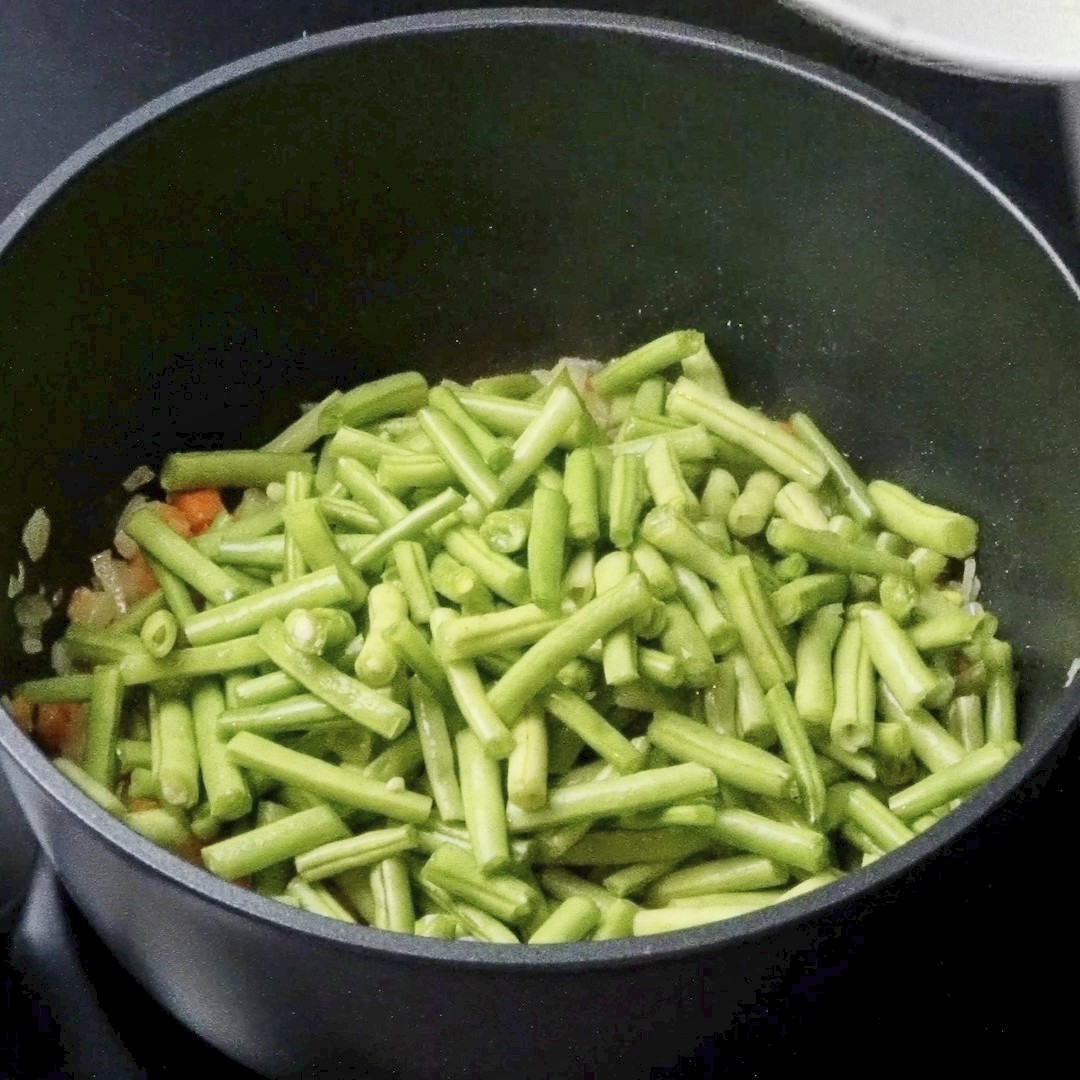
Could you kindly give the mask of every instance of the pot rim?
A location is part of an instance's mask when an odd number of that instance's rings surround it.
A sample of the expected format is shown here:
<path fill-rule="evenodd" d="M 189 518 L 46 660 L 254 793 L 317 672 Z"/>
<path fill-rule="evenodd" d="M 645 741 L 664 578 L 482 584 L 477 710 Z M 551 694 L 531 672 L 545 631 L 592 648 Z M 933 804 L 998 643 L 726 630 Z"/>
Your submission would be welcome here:
<path fill-rule="evenodd" d="M 1076 680 L 1003 770 L 937 825 L 861 870 L 783 904 L 697 928 L 649 937 L 533 948 L 473 942 L 451 942 L 390 933 L 309 914 L 228 883 L 158 847 L 111 816 L 69 782 L 0 707 L 0 742 L 13 768 L 72 813 L 123 858 L 140 863 L 163 878 L 221 908 L 305 936 L 313 947 L 345 948 L 391 962 L 429 961 L 442 970 L 465 968 L 509 973 L 627 968 L 717 952 L 721 947 L 748 943 L 813 917 L 826 916 L 877 891 L 901 884 L 904 874 L 954 843 L 1048 769 L 1080 717 L 1080 679 Z M 669 20 L 575 9 L 506 8 L 486 10 L 456 10 L 382 20 L 321 33 L 261 51 L 214 69 L 163 94 L 116 121 L 65 160 L 27 194 L 0 225 L 0 258 L 54 197 L 100 159 L 157 120 L 202 97 L 280 65 L 369 42 L 426 35 L 527 28 L 562 29 L 640 37 L 724 55 L 777 70 L 837 93 L 888 120 L 925 142 L 1008 212 L 1039 246 L 1080 302 L 1080 286 L 1044 232 L 1000 187 L 950 145 L 949 137 L 920 115 L 841 72 L 738 37 Z"/>

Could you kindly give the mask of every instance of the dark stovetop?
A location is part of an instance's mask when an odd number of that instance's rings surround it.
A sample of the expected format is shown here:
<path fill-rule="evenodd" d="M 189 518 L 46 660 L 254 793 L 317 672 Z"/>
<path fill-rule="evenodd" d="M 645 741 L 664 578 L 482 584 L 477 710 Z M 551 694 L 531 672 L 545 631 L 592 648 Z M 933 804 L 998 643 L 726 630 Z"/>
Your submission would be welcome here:
<path fill-rule="evenodd" d="M 1065 903 L 1055 903 L 1070 856 L 1057 845 L 1068 843 L 1072 791 L 1080 769 L 1074 759 L 1059 767 L 1038 802 L 979 841 L 1002 870 L 925 927 L 930 940 L 944 947 L 932 970 L 910 971 L 901 950 L 883 939 L 863 957 L 821 957 L 816 972 L 788 980 L 741 1025 L 678 1075 L 696 1075 L 711 1064 L 715 1075 L 768 1077 L 780 1069 L 819 1063 L 840 1076 L 916 1065 L 933 1077 L 955 1068 L 1001 1067 L 1020 1053 L 1034 1069 L 1071 1044 L 1071 1003 L 1067 980 L 1079 957 Z M 270 45 L 367 19 L 457 6 L 494 7 L 493 3 L 364 2 L 360 0 L 265 0 L 251 5 L 196 0 L 171 5 L 158 0 L 3 0 L 0 31 L 0 220 L 39 179 L 98 131 L 145 101 L 200 72 Z M 211 1069 L 232 1077 L 250 1076 L 181 1028 L 122 973 L 57 885 L 43 861 L 38 863 L 14 932 L 0 940 L 0 1078 L 168 1078 Z M 1044 226 L 1076 267 L 1078 259 L 1054 89 L 1009 85 L 947 74 L 876 56 L 817 30 L 768 0 L 578 1 L 582 6 L 668 17 L 730 31 L 839 67 L 918 109 L 942 126 Z M 856 1052 L 864 1035 L 876 1046 L 869 1059 Z M 5 883 L 0 880 L 0 933 L 4 925 Z"/>

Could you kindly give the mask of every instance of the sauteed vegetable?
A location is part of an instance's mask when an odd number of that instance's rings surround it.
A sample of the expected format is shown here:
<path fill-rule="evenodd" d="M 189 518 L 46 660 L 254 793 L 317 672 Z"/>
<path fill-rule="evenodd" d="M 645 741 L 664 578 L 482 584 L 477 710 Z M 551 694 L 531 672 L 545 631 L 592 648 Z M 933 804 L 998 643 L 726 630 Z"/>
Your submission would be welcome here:
<path fill-rule="evenodd" d="M 932 825 L 1003 767 L 1017 748 L 1013 652 L 977 596 L 975 521 L 878 478 L 867 484 L 807 415 L 778 421 L 733 400 L 701 333 L 677 330 L 602 366 L 567 360 L 548 371 L 432 386 L 416 371 L 388 376 L 322 400 L 262 449 L 171 454 L 160 471 L 163 502 L 138 497 L 121 519 L 116 556 L 96 557 L 97 583 L 72 597 L 69 624 L 53 652 L 58 674 L 16 687 L 12 708 L 75 785 L 137 831 L 219 876 L 319 915 L 428 936 L 542 944 L 660 933 L 725 919 L 797 896 L 878 859 Z"/>

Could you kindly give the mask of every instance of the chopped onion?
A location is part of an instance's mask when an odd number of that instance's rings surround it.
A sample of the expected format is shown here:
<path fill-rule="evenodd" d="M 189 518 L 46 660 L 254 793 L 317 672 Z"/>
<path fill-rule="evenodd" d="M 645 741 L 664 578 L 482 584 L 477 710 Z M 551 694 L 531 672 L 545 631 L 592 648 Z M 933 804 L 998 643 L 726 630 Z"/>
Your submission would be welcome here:
<path fill-rule="evenodd" d="M 144 486 L 155 478 L 155 472 L 146 465 L 140 465 L 134 469 L 122 483 L 124 490 L 129 492 L 133 492 Z"/>
<path fill-rule="evenodd" d="M 22 542 L 32 562 L 38 562 L 45 553 L 48 543 L 51 526 L 48 516 L 43 508 L 39 507 L 31 515 L 23 529 Z"/>
<path fill-rule="evenodd" d="M 114 560 L 111 552 L 105 551 L 92 556 L 90 560 L 95 576 L 107 594 L 111 595 L 118 611 L 123 614 L 127 609 L 127 598 L 123 584 L 118 571 L 121 564 Z"/>
<path fill-rule="evenodd" d="M 964 605 L 963 609 L 965 613 L 977 616 L 981 616 L 986 613 L 984 608 L 979 602 L 971 602 Z"/>
<path fill-rule="evenodd" d="M 50 651 L 50 659 L 52 667 L 56 674 L 62 676 L 70 674 L 74 671 L 74 665 L 62 638 L 54 642 Z"/>
<path fill-rule="evenodd" d="M 1072 662 L 1068 670 L 1065 683 L 1066 688 L 1070 686 L 1079 672 L 1080 674 L 1080 657 L 1076 657 Z"/>
<path fill-rule="evenodd" d="M 974 558 L 965 559 L 961 587 L 961 591 L 966 603 L 977 600 L 982 585 L 976 575 L 976 563 Z"/>
<path fill-rule="evenodd" d="M 74 591 L 68 605 L 67 613 L 71 622 L 81 625 L 102 628 L 109 625 L 116 617 L 118 613 L 115 600 L 111 595 L 99 590 L 79 586 Z"/>
<path fill-rule="evenodd" d="M 244 490 L 243 494 L 233 516 L 238 519 L 242 518 L 248 514 L 267 508 L 274 501 L 269 498 L 265 492 L 257 488 L 249 488 Z"/>
<path fill-rule="evenodd" d="M 26 570 L 25 565 L 20 559 L 17 563 L 17 568 L 15 573 L 9 576 L 9 580 L 7 590 L 7 595 L 9 599 L 15 598 L 22 592 L 25 585 L 26 575 Z"/>
<path fill-rule="evenodd" d="M 21 642 L 24 652 L 29 655 L 35 655 L 41 653 L 44 647 L 40 637 L 28 631 L 23 636 Z"/>
<path fill-rule="evenodd" d="M 17 624 L 23 629 L 38 632 L 43 625 L 53 615 L 53 609 L 42 592 L 34 594 L 25 594 L 16 600 L 13 609 Z"/>

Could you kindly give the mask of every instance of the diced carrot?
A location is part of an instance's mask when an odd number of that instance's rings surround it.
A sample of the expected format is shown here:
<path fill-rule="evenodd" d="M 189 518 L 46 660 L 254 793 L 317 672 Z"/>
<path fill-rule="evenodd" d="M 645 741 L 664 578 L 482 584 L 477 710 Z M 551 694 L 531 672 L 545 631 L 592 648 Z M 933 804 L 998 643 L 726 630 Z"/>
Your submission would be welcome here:
<path fill-rule="evenodd" d="M 137 550 L 133 556 L 128 560 L 128 564 L 131 569 L 133 583 L 138 594 L 137 599 L 157 591 L 160 587 L 147 559 L 141 550 Z"/>
<path fill-rule="evenodd" d="M 250 889 L 252 885 L 252 880 L 250 876 L 244 876 L 236 879 L 232 879 L 232 883 L 243 888 L 247 888 Z"/>
<path fill-rule="evenodd" d="M 220 491 L 213 488 L 206 488 L 173 493 L 169 497 L 169 502 L 174 508 L 182 513 L 188 524 L 192 535 L 199 535 L 206 531 L 224 507 Z"/>
<path fill-rule="evenodd" d="M 75 761 L 81 757 L 85 734 L 86 709 L 84 703 L 68 702 L 51 702 L 38 705 L 34 731 L 38 744 L 48 753 L 68 757 Z"/>
<path fill-rule="evenodd" d="M 10 700 L 10 711 L 18 727 L 28 735 L 32 734 L 34 723 L 34 706 L 22 696 L 16 696 Z"/>
<path fill-rule="evenodd" d="M 158 808 L 159 804 L 155 799 L 141 797 L 129 799 L 128 806 L 131 812 Z"/>
<path fill-rule="evenodd" d="M 198 838 L 192 835 L 176 853 L 182 858 L 196 866 L 202 867 L 203 865 L 201 854 L 202 848 L 206 845 Z"/>
<path fill-rule="evenodd" d="M 153 508 L 167 525 L 186 540 L 192 535 L 190 523 L 184 513 L 177 507 L 169 503 L 153 503 Z"/>

